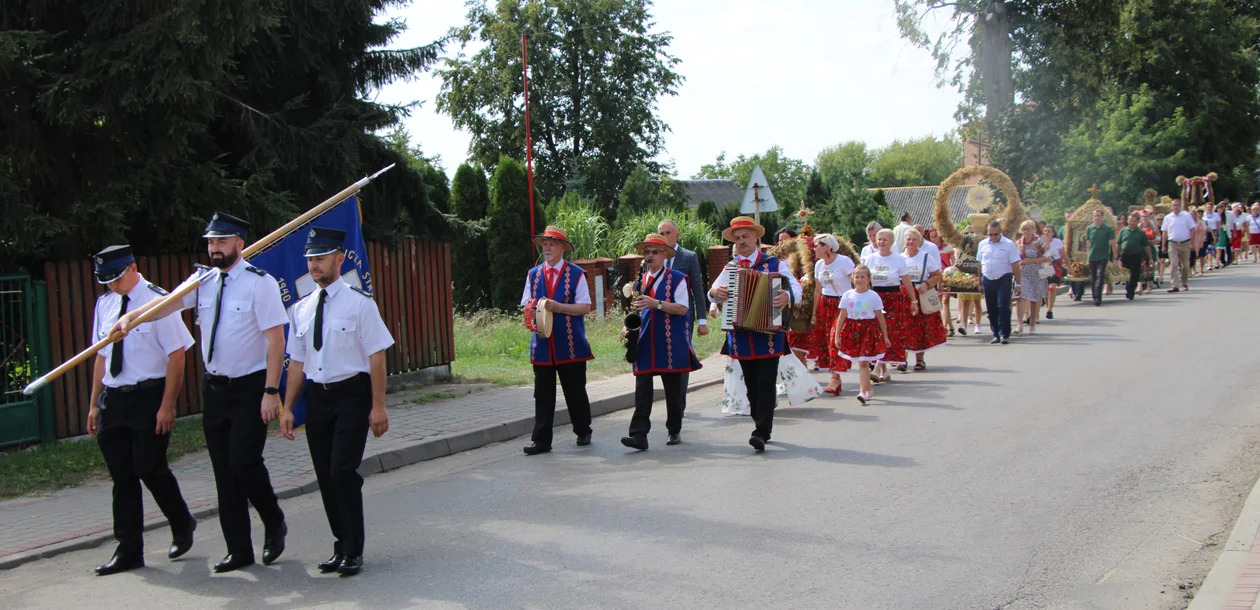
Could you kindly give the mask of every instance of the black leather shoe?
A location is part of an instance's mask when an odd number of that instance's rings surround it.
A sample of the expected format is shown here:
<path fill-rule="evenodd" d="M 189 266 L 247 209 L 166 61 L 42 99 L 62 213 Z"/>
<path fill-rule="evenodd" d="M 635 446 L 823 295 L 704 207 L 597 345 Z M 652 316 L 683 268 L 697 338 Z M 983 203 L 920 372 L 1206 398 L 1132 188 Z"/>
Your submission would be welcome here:
<path fill-rule="evenodd" d="M 1003 345 L 1009 344 L 1009 338 L 1007 337 L 1003 337 L 1000 342 Z"/>
<path fill-rule="evenodd" d="M 586 434 L 584 435 L 579 435 L 576 442 L 577 446 L 587 446 L 591 444 L 591 434 Z"/>
<path fill-rule="evenodd" d="M 363 564 L 363 560 L 361 556 L 348 557 L 348 555 L 337 569 L 338 573 L 344 576 L 351 576 L 357 574 L 362 570 Z"/>
<path fill-rule="evenodd" d="M 622 437 L 621 442 L 624 446 L 642 451 L 647 451 L 649 446 L 646 437 L 634 436 L 625 436 L 627 437 Z"/>
<path fill-rule="evenodd" d="M 133 554 L 116 551 L 109 561 L 95 569 L 95 573 L 99 576 L 105 576 L 144 567 L 145 565 L 142 554 Z"/>
<path fill-rule="evenodd" d="M 197 523 L 195 519 L 190 515 L 189 520 L 189 524 L 184 530 L 173 533 L 173 538 L 172 543 L 168 551 L 168 559 L 175 559 L 187 553 L 192 547 L 194 540 L 194 533 Z"/>
<path fill-rule="evenodd" d="M 325 561 L 319 564 L 318 567 L 321 573 L 328 573 L 337 571 L 345 559 L 345 555 L 338 553 L 336 553 Z"/>
<path fill-rule="evenodd" d="M 254 564 L 255 560 L 252 554 L 248 555 L 236 553 L 229 553 L 218 563 L 213 567 L 214 573 L 222 573 L 234 571 Z"/>
<path fill-rule="evenodd" d="M 539 446 L 536 442 L 523 449 L 524 453 L 531 456 L 549 452 L 551 451 L 551 447 L 547 447 Z"/>
<path fill-rule="evenodd" d="M 262 557 L 262 561 L 264 565 L 268 565 L 278 559 L 285 549 L 285 540 L 287 533 L 287 524 L 283 521 L 275 531 L 268 531 L 265 536 Z"/>
<path fill-rule="evenodd" d="M 765 451 L 765 441 L 759 437 L 754 435 L 750 437 L 749 444 L 759 453 Z"/>
<path fill-rule="evenodd" d="M 666 444 L 671 446 L 673 445 L 677 445 L 681 443 L 681 439 L 679 434 L 670 434 Z"/>

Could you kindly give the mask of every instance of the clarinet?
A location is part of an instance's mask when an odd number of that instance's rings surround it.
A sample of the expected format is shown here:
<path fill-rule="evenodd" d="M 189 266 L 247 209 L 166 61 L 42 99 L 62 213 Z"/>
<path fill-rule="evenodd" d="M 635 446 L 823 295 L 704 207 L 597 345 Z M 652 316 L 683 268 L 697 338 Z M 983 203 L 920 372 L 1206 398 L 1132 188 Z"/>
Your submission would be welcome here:
<path fill-rule="evenodd" d="M 628 331 L 623 343 L 626 348 L 625 360 L 631 364 L 637 361 L 637 350 L 640 330 L 643 322 L 640 312 L 632 312 L 624 318 L 623 324 Z M 645 260 L 641 265 L 639 273 L 632 286 L 630 296 L 632 304 L 642 293 L 642 280 L 648 268 L 648 264 Z"/>

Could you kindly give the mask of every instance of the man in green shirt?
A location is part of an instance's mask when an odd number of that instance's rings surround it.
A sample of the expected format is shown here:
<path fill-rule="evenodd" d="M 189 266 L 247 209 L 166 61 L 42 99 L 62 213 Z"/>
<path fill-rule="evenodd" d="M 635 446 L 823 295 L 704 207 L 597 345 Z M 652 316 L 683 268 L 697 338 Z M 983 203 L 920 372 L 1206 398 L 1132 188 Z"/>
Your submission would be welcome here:
<path fill-rule="evenodd" d="M 1143 264 L 1154 261 L 1151 243 L 1144 231 L 1139 226 L 1139 214 L 1134 213 L 1128 216 L 1127 226 L 1121 229 L 1117 240 L 1121 263 L 1129 272 L 1129 278 L 1126 284 L 1126 297 L 1129 301 L 1134 299 L 1136 287 L 1139 281 Z"/>
<path fill-rule="evenodd" d="M 1087 229 L 1086 236 L 1089 243 L 1088 255 L 1091 278 L 1091 294 L 1095 305 L 1099 307 L 1102 303 L 1103 288 L 1106 281 L 1106 267 L 1113 258 L 1118 258 L 1115 230 L 1103 223 L 1104 217 L 1103 210 L 1100 208 L 1093 211 L 1093 224 Z"/>

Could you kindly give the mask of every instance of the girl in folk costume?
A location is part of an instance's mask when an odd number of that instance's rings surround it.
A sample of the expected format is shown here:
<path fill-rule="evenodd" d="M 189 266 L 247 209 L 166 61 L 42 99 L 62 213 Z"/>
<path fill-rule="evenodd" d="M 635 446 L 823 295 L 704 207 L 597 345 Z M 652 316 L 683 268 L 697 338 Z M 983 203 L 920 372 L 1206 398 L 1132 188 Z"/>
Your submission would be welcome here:
<path fill-rule="evenodd" d="M 916 299 L 921 295 L 930 290 L 934 291 L 942 279 L 942 270 L 939 262 L 927 252 L 922 250 L 923 237 L 916 231 L 912 230 L 906 234 L 906 245 L 902 255 L 906 262 L 907 274 L 914 286 Z M 907 351 L 915 354 L 916 361 L 914 367 L 914 371 L 922 371 L 926 369 L 924 354 L 927 350 L 946 343 L 947 337 L 946 330 L 937 313 L 924 314 L 916 309 L 909 316 L 906 347 Z"/>
<path fill-rule="evenodd" d="M 879 293 L 871 290 L 871 271 L 864 265 L 858 265 L 851 276 L 854 288 L 845 292 L 840 299 L 840 306 L 832 340 L 836 357 L 859 363 L 860 392 L 857 397 L 864 405 L 873 395 L 871 372 L 868 363 L 881 361 L 891 343 L 883 310 L 884 306 Z"/>
<path fill-rule="evenodd" d="M 738 361 L 746 385 L 751 414 L 756 426 L 748 442 L 758 452 L 763 451 L 771 436 L 776 398 L 775 380 L 779 365 L 786 354 L 786 341 L 784 332 L 763 333 L 736 329 L 727 332 L 726 349 L 729 356 Z M 778 273 L 787 283 L 787 287 L 774 299 L 774 307 L 782 309 L 801 299 L 801 286 L 789 269 L 776 258 L 763 254 L 759 247 L 759 241 L 765 230 L 750 217 L 733 218 L 729 227 L 723 231 L 723 238 L 734 243 L 736 257 L 732 262 L 739 266 L 762 272 Z M 731 306 L 727 301 L 730 295 L 726 273 L 719 273 L 709 291 L 710 298 L 715 302 Z"/>
<path fill-rule="evenodd" d="M 891 251 L 894 241 L 893 230 L 883 229 L 877 233 L 877 251 L 863 259 L 862 263 L 871 271 L 872 289 L 882 298 L 891 344 L 877 366 L 876 382 L 886 382 L 892 380 L 886 367 L 891 364 L 904 372 L 911 328 L 911 316 L 918 311 L 917 294 L 908 275 L 905 259 L 901 254 Z"/>
<path fill-rule="evenodd" d="M 830 384 L 823 390 L 838 396 L 842 387 L 840 373 L 850 370 L 850 362 L 842 358 L 834 360 L 831 347 L 835 321 L 838 315 L 840 297 L 852 288 L 849 278 L 855 266 L 854 260 L 838 254 L 840 247 L 839 241 L 834 235 L 823 233 L 814 238 L 814 254 L 816 261 L 814 267 L 814 307 L 812 328 L 809 334 L 809 348 L 811 354 L 817 354 L 817 365 L 820 370 L 830 371 Z"/>
<path fill-rule="evenodd" d="M 666 398 L 668 445 L 679 445 L 683 413 L 683 396 L 687 389 L 683 384 L 683 374 L 702 368 L 690 344 L 690 304 L 687 275 L 665 266 L 666 259 L 675 256 L 676 251 L 660 234 L 648 234 L 643 241 L 636 244 L 636 250 L 645 257 L 647 268 L 641 280 L 641 293 L 632 304 L 633 309 L 642 316 L 633 371 L 635 378 L 635 410 L 630 423 L 628 435 L 621 440 L 623 445 L 643 451 L 648 449 L 647 435 L 651 427 L 650 417 L 654 398 L 652 376 L 660 375 Z M 623 337 L 630 331 L 623 328 Z"/>
<path fill-rule="evenodd" d="M 573 249 L 564 231 L 558 227 L 548 226 L 543 234 L 534 236 L 534 243 L 542 248 L 544 262 L 528 271 L 521 302 L 528 310 L 546 298 L 543 309 L 553 316 L 551 336 L 543 337 L 536 330 L 532 335 L 530 345 L 530 359 L 533 366 L 535 385 L 535 425 L 530 445 L 523 449 L 528 456 L 551 451 L 556 397 L 556 379 L 559 378 L 578 446 L 590 445 L 592 431 L 590 406 L 586 388 L 586 361 L 594 358 L 585 335 L 584 316 L 592 310 L 589 291 L 583 268 L 563 260 L 563 254 Z"/>

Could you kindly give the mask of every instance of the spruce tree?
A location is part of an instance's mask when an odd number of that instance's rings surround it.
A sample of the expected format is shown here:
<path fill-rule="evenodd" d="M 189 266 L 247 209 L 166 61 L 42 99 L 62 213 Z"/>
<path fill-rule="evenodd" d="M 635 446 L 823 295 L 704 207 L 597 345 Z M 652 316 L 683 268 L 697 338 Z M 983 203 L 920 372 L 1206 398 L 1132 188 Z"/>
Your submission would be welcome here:
<path fill-rule="evenodd" d="M 519 308 L 521 292 L 526 275 L 537 259 L 536 249 L 532 246 L 529 222 L 529 202 L 527 178 L 523 163 L 505 155 L 500 158 L 489 184 L 489 203 L 487 223 L 487 247 L 493 264 L 489 265 L 490 303 L 494 307 L 507 312 Z M 541 232 L 546 225 L 543 207 L 535 202 L 535 215 L 536 231 Z"/>
<path fill-rule="evenodd" d="M 489 306 L 490 289 L 485 272 L 491 267 L 487 247 L 487 235 L 463 236 L 452 246 L 452 265 L 455 306 L 462 311 L 471 311 Z M 489 187 L 483 168 L 465 163 L 456 170 L 450 193 L 452 213 L 465 223 L 485 220 L 489 206 Z"/>

